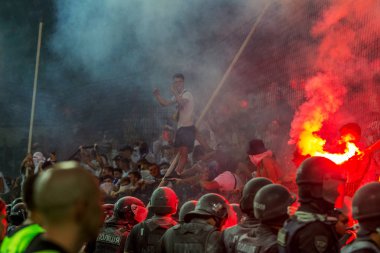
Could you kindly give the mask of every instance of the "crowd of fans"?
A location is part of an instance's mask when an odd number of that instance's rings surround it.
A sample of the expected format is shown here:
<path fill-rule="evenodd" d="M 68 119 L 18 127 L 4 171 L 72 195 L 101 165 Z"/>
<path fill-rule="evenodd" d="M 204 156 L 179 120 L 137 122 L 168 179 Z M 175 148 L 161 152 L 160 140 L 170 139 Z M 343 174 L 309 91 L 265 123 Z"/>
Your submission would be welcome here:
<path fill-rule="evenodd" d="M 175 156 L 175 151 L 170 142 L 155 143 L 155 152 L 151 152 L 148 144 L 143 142 L 122 146 L 117 151 L 105 152 L 95 144 L 90 147 L 80 146 L 72 161 L 59 161 L 53 151 L 46 157 L 40 152 L 28 154 L 22 162 L 20 169 L 21 177 L 16 187 L 9 187 L 3 178 L 2 190 L 8 193 L 14 191 L 15 197 L 12 201 L 2 202 L 2 235 L 3 241 L 0 252 L 40 252 L 44 249 L 49 249 L 53 252 L 257 252 L 338 252 L 345 246 L 357 241 L 356 237 L 370 239 L 370 247 L 379 250 L 378 238 L 380 210 L 375 203 L 368 217 L 355 204 L 366 206 L 362 192 L 354 201 L 354 212 L 350 197 L 342 198 L 341 204 L 337 205 L 340 186 L 347 180 L 333 162 L 323 158 L 308 158 L 298 167 L 297 177 L 293 179 L 284 174 L 273 153 L 266 148 L 262 140 L 254 139 L 247 143 L 246 153 L 239 159 L 224 145 L 220 145 L 214 151 L 197 144 L 191 154 L 185 170 L 179 175 L 170 165 Z M 380 191 L 370 190 L 365 187 L 379 188 L 379 183 L 370 183 L 357 192 L 368 191 L 369 202 L 378 200 Z M 375 251 L 355 251 L 356 247 L 346 248 L 344 252 L 379 252 Z M 98 223 L 101 216 L 105 223 Z M 357 219 L 361 226 L 358 232 Z M 29 232 L 21 233 L 27 228 Z"/>
<path fill-rule="evenodd" d="M 265 146 L 263 139 L 253 139 L 244 143 L 245 151 L 223 142 L 210 144 L 195 127 L 192 116 L 194 103 L 191 93 L 184 89 L 184 75 L 175 74 L 171 88 L 173 96 L 169 101 L 161 96 L 159 90 L 153 91 L 157 101 L 163 106 L 176 104 L 178 111 L 178 126 L 176 133 L 168 126 L 164 126 L 161 138 L 151 144 L 141 141 L 119 147 L 119 149 L 105 148 L 100 145 L 80 146 L 75 154 L 64 162 L 54 151 L 47 154 L 38 151 L 27 155 L 20 165 L 20 178 L 9 185 L 1 174 L 0 189 L 6 202 L 0 202 L 2 224 L 0 228 L 2 241 L 0 252 L 60 252 L 65 253 L 86 252 L 105 253 L 112 252 L 143 253 L 147 252 L 206 253 L 233 252 L 239 253 L 288 252 L 300 253 L 313 252 L 380 252 L 380 186 L 378 169 L 369 169 L 374 152 L 380 150 L 380 141 L 364 150 L 362 155 L 354 157 L 348 162 L 349 166 L 339 166 L 327 158 L 298 156 L 293 160 L 298 169 L 290 170 L 276 160 L 276 154 Z M 355 140 L 359 143 L 361 132 L 356 131 Z M 344 188 L 350 188 L 346 194 Z"/>

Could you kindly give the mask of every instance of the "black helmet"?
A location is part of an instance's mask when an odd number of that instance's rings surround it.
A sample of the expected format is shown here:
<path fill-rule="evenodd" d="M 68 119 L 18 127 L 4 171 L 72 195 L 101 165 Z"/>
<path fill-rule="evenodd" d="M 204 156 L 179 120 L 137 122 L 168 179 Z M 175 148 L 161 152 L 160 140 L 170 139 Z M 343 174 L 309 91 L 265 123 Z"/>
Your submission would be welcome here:
<path fill-rule="evenodd" d="M 189 222 L 192 218 L 197 217 L 211 217 L 215 219 L 217 228 L 221 228 L 226 219 L 228 215 L 228 210 L 229 208 L 227 200 L 222 196 L 218 194 L 213 193 L 209 193 L 202 196 L 198 201 L 196 206 L 194 210 L 188 213 L 184 216 L 184 221 Z"/>
<path fill-rule="evenodd" d="M 253 201 L 256 194 L 258 190 L 259 190 L 264 186 L 269 184 L 273 184 L 273 183 L 270 179 L 263 177 L 258 177 L 250 180 L 246 183 L 243 189 L 241 201 L 240 199 L 240 207 L 243 212 L 250 215 L 253 215 Z"/>
<path fill-rule="evenodd" d="M 27 218 L 27 212 L 26 205 L 22 202 L 21 202 L 14 205 L 11 210 L 9 218 L 12 225 L 18 226 L 22 224 Z"/>
<path fill-rule="evenodd" d="M 12 207 L 19 203 L 23 203 L 23 199 L 21 197 L 17 197 L 19 198 L 14 199 L 11 204 Z"/>
<path fill-rule="evenodd" d="M 184 216 L 191 211 L 193 211 L 194 210 L 197 203 L 197 201 L 195 200 L 191 200 L 186 202 L 181 206 L 179 213 L 179 220 L 180 222 L 184 222 Z"/>
<path fill-rule="evenodd" d="M 253 205 L 255 217 L 261 221 L 268 221 L 288 216 L 287 215 L 287 210 L 290 205 L 295 202 L 296 198 L 291 194 L 287 188 L 281 185 L 277 184 L 270 184 L 272 185 L 267 185 L 261 188 L 257 193 L 254 199 Z"/>
<path fill-rule="evenodd" d="M 296 182 L 299 188 L 299 195 L 300 201 L 308 201 L 311 199 L 322 199 L 327 202 L 334 205 L 337 199 L 340 194 L 343 195 L 344 191 L 344 186 L 346 179 L 345 171 L 336 164 L 327 158 L 315 156 L 305 159 L 301 164 L 297 171 Z"/>
<path fill-rule="evenodd" d="M 360 188 L 354 195 L 353 199 L 352 208 L 353 218 L 359 220 L 360 227 L 366 229 L 370 231 L 375 231 L 380 225 L 380 182 L 373 182 L 365 185 Z"/>
<path fill-rule="evenodd" d="M 115 203 L 113 217 L 110 219 L 114 218 L 118 221 L 123 221 L 129 224 L 136 224 L 146 219 L 147 214 L 147 210 L 145 207 L 144 203 L 139 199 L 134 197 L 128 196 L 127 197 L 123 197 L 121 198 Z"/>
<path fill-rule="evenodd" d="M 165 215 L 172 214 L 176 213 L 178 204 L 178 198 L 176 194 L 171 188 L 167 187 L 158 187 L 153 193 L 150 200 L 150 207 L 149 207 L 153 212 L 154 213 L 160 215 Z"/>

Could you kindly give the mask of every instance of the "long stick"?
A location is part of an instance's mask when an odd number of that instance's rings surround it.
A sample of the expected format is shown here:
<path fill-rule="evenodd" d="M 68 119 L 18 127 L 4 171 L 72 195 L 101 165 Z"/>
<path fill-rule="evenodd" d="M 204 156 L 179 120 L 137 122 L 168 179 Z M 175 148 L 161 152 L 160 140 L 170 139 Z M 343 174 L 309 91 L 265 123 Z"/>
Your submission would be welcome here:
<path fill-rule="evenodd" d="M 224 84 L 228 77 L 229 77 L 230 73 L 238 60 L 251 39 L 256 30 L 256 29 L 262 18 L 271 4 L 271 1 L 268 1 L 266 5 L 253 25 L 250 31 L 239 49 L 219 83 L 211 96 L 196 123 L 196 127 L 200 127 L 199 126 L 205 115 L 208 111 L 212 103 L 214 102 L 215 98 Z"/>
<path fill-rule="evenodd" d="M 172 161 L 169 167 L 161 181 L 158 187 L 160 187 L 164 184 L 165 180 L 165 178 L 169 176 L 172 172 L 179 159 L 179 153 L 177 153 L 175 157 Z"/>
<path fill-rule="evenodd" d="M 33 131 L 33 127 L 35 110 L 35 103 L 37 87 L 38 73 L 39 68 L 40 50 L 41 46 L 42 30 L 43 24 L 41 21 L 39 24 L 39 29 L 37 46 L 36 61 L 35 68 L 34 81 L 33 92 L 32 101 L 31 114 L 29 131 L 28 148 L 28 153 L 32 152 L 31 151 L 31 148 Z"/>
<path fill-rule="evenodd" d="M 252 37 L 259 23 L 269 7 L 271 3 L 269 0 L 268 2 L 253 25 L 253 26 L 233 59 L 228 68 L 224 74 L 221 80 L 214 91 L 207 104 L 203 110 L 201 114 L 196 123 L 196 127 L 198 127 L 203 119 L 220 90 L 230 74 L 230 73 L 244 50 L 248 44 L 248 43 Z M 165 178 L 171 174 L 178 160 L 179 156 L 178 152 L 165 174 L 159 185 L 160 186 L 162 186 L 164 182 Z"/>

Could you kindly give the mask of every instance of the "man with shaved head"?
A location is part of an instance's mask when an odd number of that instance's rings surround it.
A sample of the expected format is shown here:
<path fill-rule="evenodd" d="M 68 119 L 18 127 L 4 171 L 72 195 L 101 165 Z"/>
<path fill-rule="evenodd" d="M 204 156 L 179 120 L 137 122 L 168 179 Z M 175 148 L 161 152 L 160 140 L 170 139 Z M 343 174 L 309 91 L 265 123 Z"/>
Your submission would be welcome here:
<path fill-rule="evenodd" d="M 57 163 L 53 168 L 41 174 L 37 179 L 34 189 L 35 199 L 35 208 L 46 231 L 46 233 L 34 239 L 28 248 L 25 252 L 58 252 L 71 253 L 78 252 L 85 242 L 96 238 L 102 222 L 101 198 L 97 182 L 93 176 L 76 162 L 71 161 L 67 162 Z"/>

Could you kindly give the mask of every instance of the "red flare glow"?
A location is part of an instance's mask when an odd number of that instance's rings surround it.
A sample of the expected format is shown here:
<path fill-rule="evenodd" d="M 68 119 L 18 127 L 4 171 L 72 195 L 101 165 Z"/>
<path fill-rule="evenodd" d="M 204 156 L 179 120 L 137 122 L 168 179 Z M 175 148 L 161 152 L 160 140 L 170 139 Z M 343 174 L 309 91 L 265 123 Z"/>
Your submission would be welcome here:
<path fill-rule="evenodd" d="M 330 153 L 326 152 L 320 153 L 319 152 L 315 153 L 316 156 L 320 156 L 325 157 L 331 160 L 337 164 L 341 164 L 348 160 L 352 157 L 356 155 L 360 155 L 362 153 L 359 149 L 355 144 L 350 142 L 345 142 L 346 146 L 345 153 Z"/>
<path fill-rule="evenodd" d="M 331 160 L 337 164 L 341 164 L 345 162 L 355 155 L 361 155 L 362 151 L 358 148 L 354 142 L 354 137 L 349 133 L 341 137 L 339 144 L 345 147 L 343 153 L 331 153 L 324 150 L 324 147 L 327 141 L 315 133 L 318 132 L 322 126 L 322 122 L 318 120 L 322 117 L 318 114 L 317 110 L 314 115 L 315 117 L 308 121 L 304 123 L 304 130 L 301 132 L 299 140 L 297 144 L 301 154 L 305 156 L 309 155 L 312 156 L 321 156 L 327 158 Z"/>

